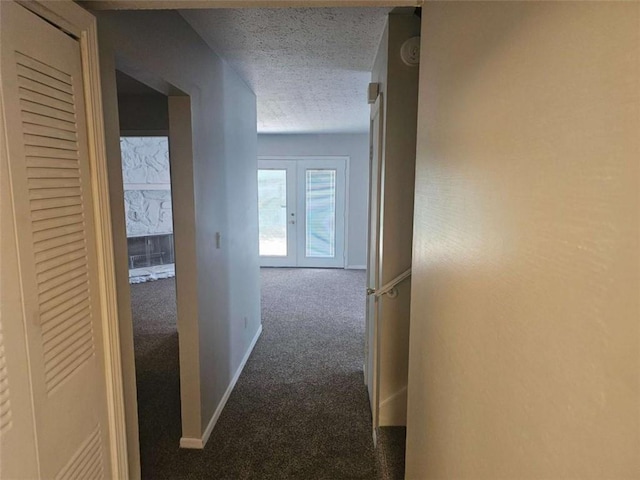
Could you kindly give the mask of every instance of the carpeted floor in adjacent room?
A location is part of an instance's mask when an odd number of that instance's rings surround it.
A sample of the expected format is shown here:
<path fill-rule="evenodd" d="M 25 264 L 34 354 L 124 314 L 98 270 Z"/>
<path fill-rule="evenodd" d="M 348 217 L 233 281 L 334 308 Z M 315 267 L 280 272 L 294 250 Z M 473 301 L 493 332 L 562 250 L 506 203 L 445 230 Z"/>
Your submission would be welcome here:
<path fill-rule="evenodd" d="M 204 450 L 179 450 L 180 411 L 177 334 L 175 324 L 175 290 L 173 278 L 131 286 L 132 294 L 140 418 L 140 434 L 143 478 L 152 479 L 332 479 L 375 479 L 378 475 L 371 436 L 370 411 L 362 374 L 364 336 L 365 276 L 363 271 L 312 269 L 262 269 L 262 312 L 263 332 Z"/>

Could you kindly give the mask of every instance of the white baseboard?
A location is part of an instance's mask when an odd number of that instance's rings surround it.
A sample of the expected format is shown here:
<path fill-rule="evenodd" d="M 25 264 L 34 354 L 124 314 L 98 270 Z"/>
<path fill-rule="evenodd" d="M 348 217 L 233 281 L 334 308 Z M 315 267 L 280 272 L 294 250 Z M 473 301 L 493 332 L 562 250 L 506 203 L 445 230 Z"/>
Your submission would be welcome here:
<path fill-rule="evenodd" d="M 201 438 L 194 438 L 182 437 L 180 440 L 180 448 L 191 449 L 203 449 L 204 447 L 203 442 Z"/>
<path fill-rule="evenodd" d="M 202 438 L 190 438 L 182 437 L 180 440 L 180 447 L 188 449 L 203 449 L 205 446 L 226 404 L 226 403 L 238 380 L 262 332 L 262 325 L 260 325 L 247 351 L 222 398 L 210 420 L 203 434 Z"/>
<path fill-rule="evenodd" d="M 354 270 L 366 270 L 366 265 L 347 265 L 345 268 L 345 269 Z"/>

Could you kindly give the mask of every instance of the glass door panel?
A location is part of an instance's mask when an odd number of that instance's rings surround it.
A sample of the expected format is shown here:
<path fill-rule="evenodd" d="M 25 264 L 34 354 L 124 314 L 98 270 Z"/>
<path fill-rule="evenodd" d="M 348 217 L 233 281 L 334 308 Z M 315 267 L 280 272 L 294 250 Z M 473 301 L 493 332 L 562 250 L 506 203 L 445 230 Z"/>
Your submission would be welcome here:
<path fill-rule="evenodd" d="M 296 162 L 292 160 L 275 160 L 264 161 L 260 160 L 258 164 L 258 199 L 259 231 L 259 250 L 261 266 L 296 266 L 297 259 L 296 252 L 297 248 L 296 241 Z"/>
<path fill-rule="evenodd" d="M 300 159 L 297 163 L 298 189 L 300 193 L 298 200 L 298 211 L 304 213 L 298 226 L 298 258 L 297 265 L 304 267 L 344 267 L 344 247 L 346 172 L 346 160 L 341 158 Z"/>
<path fill-rule="evenodd" d="M 268 256 L 287 257 L 287 180 L 286 169 L 259 169 L 258 174 L 259 229 L 259 255 Z"/>
<path fill-rule="evenodd" d="M 315 170 L 307 169 L 305 180 L 305 253 L 308 258 L 335 258 L 336 211 L 336 170 Z"/>

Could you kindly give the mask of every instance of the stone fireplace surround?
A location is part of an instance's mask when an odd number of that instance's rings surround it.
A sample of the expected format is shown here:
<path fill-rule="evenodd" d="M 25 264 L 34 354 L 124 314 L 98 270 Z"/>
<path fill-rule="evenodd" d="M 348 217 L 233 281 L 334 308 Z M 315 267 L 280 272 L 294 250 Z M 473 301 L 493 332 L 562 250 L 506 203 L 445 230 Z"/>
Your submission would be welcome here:
<path fill-rule="evenodd" d="M 130 275 L 130 284 L 174 276 L 175 272 L 175 258 L 173 244 L 173 229 L 171 199 L 168 137 L 121 137 L 121 144 L 126 224 Z"/>

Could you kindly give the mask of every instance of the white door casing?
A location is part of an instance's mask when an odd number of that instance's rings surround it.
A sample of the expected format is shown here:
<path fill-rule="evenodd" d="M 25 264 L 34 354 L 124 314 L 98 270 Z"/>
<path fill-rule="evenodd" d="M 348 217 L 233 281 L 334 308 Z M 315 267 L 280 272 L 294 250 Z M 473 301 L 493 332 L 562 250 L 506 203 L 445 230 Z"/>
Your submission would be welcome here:
<path fill-rule="evenodd" d="M 381 260 L 380 229 L 379 230 L 382 186 L 382 163 L 381 158 L 383 134 L 382 128 L 383 122 L 382 94 L 379 94 L 371 110 L 370 133 L 370 173 L 369 196 L 369 222 L 367 268 L 367 286 L 369 290 L 376 290 L 380 285 L 380 264 Z M 378 355 L 379 351 L 378 304 L 378 298 L 374 295 L 368 295 L 366 306 L 365 361 L 365 382 L 367 386 L 372 414 L 372 425 L 374 432 L 378 425 L 379 407 L 379 366 Z"/>

